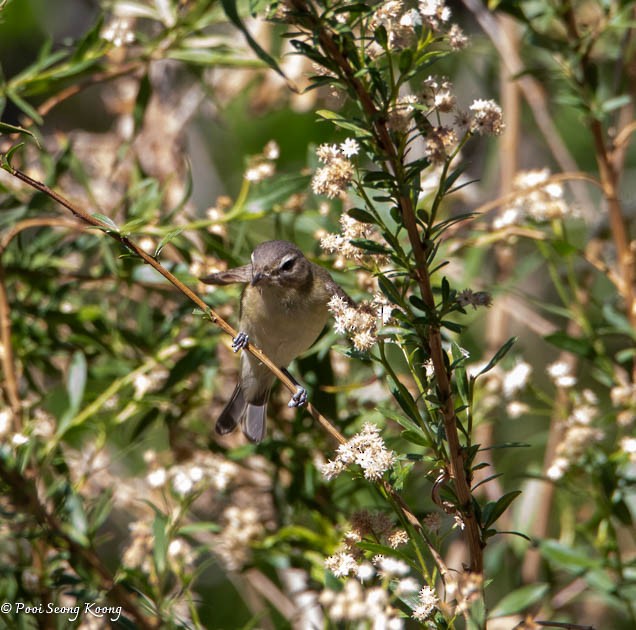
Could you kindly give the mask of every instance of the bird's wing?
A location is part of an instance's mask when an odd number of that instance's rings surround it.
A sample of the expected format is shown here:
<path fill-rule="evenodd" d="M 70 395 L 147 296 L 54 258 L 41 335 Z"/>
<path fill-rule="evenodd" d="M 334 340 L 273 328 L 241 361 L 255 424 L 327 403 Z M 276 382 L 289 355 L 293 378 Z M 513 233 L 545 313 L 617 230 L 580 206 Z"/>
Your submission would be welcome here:
<path fill-rule="evenodd" d="M 226 285 L 236 283 L 246 283 L 252 281 L 252 264 L 246 265 L 225 271 L 211 274 L 200 279 L 203 283 L 214 285 Z"/>

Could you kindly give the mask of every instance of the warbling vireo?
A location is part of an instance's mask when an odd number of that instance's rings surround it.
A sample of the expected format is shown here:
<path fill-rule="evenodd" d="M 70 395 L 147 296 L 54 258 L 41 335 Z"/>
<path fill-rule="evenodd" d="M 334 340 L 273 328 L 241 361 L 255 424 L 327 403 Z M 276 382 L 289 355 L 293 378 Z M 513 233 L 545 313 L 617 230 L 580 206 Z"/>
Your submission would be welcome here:
<path fill-rule="evenodd" d="M 246 347 L 248 341 L 260 348 L 281 370 L 313 344 L 326 324 L 329 315 L 327 304 L 334 294 L 351 301 L 349 297 L 323 268 L 307 260 L 296 245 L 281 239 L 258 244 L 251 256 L 251 264 L 210 275 L 201 279 L 206 284 L 223 285 L 235 283 L 247 283 L 242 293 L 239 321 L 239 334 L 231 341 L 235 353 Z M 267 401 L 275 376 L 249 352 L 243 352 L 240 361 L 239 381 L 230 399 L 216 422 L 216 432 L 222 435 L 232 431 L 240 424 L 247 439 L 259 443 L 265 437 Z M 307 403 L 306 389 L 299 386 L 289 403 L 290 408 Z"/>

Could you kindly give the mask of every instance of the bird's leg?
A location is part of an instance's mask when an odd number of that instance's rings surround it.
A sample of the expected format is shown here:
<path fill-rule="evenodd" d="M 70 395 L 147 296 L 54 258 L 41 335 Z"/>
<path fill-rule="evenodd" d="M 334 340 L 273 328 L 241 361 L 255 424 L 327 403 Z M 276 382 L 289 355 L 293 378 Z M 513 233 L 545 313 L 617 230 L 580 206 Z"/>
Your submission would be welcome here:
<path fill-rule="evenodd" d="M 249 336 L 244 332 L 239 332 L 236 337 L 233 338 L 232 343 L 232 350 L 236 353 L 240 350 L 246 348 L 249 342 Z"/>
<path fill-rule="evenodd" d="M 287 369 L 281 367 L 281 371 L 289 378 L 293 381 L 297 388 L 297 391 L 292 396 L 287 406 L 291 408 L 303 406 L 307 404 L 308 400 L 306 389 L 299 385 L 295 378 L 289 373 Z"/>

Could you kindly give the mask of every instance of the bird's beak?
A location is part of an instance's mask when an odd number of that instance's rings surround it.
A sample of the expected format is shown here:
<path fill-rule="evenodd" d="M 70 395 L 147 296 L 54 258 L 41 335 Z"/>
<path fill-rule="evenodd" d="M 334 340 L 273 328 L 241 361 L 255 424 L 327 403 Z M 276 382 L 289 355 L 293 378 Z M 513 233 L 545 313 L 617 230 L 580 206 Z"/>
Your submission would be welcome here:
<path fill-rule="evenodd" d="M 252 286 L 256 286 L 265 276 L 262 272 L 258 272 L 254 274 L 253 274 L 252 278 L 251 283 Z"/>

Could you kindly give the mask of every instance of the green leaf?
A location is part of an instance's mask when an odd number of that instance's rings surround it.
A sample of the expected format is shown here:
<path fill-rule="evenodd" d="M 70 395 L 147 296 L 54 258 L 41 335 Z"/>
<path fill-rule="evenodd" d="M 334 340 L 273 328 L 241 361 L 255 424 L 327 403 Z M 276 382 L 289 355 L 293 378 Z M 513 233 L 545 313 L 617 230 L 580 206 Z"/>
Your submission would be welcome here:
<path fill-rule="evenodd" d="M 187 536 L 205 533 L 217 533 L 223 529 L 218 523 L 212 522 L 197 522 L 187 524 L 179 528 L 177 534 L 181 536 Z"/>
<path fill-rule="evenodd" d="M 490 618 L 507 616 L 523 612 L 531 606 L 543 598 L 549 589 L 549 584 L 545 583 L 537 583 L 524 586 L 509 593 L 500 600 L 490 614 Z"/>
<path fill-rule="evenodd" d="M 597 569 L 601 568 L 602 560 L 593 557 L 589 549 L 573 548 L 570 546 L 562 544 L 555 540 L 545 540 L 539 543 L 539 549 L 542 556 L 551 563 L 573 572 L 579 572 L 584 569 Z"/>
<path fill-rule="evenodd" d="M 37 111 L 26 101 L 12 89 L 6 89 L 6 95 L 17 107 L 37 124 L 42 126 L 43 122 L 43 119 Z"/>
<path fill-rule="evenodd" d="M 92 216 L 99 221 L 104 224 L 103 229 L 106 231 L 111 231 L 116 233 L 120 233 L 120 229 L 114 221 L 107 216 L 103 214 L 99 213 L 93 213 Z"/>
<path fill-rule="evenodd" d="M 401 52 L 398 63 L 398 66 L 400 73 L 404 74 L 408 72 L 411 68 L 413 64 L 413 52 L 410 48 L 406 48 Z"/>
<path fill-rule="evenodd" d="M 156 511 L 152 529 L 153 529 L 154 542 L 153 549 L 153 556 L 157 573 L 161 576 L 165 572 L 166 566 L 166 561 L 168 545 L 167 524 L 168 521 L 166 516 L 160 512 Z"/>
<path fill-rule="evenodd" d="M 386 29 L 384 26 L 380 25 L 379 27 L 375 29 L 374 34 L 374 38 L 379 45 L 384 48 L 387 46 L 388 41 L 388 37 Z"/>
<path fill-rule="evenodd" d="M 420 430 L 406 430 L 401 433 L 401 437 L 406 440 L 414 444 L 420 445 L 426 447 L 430 447 L 431 443 L 424 433 Z"/>
<path fill-rule="evenodd" d="M 393 252 L 389 248 L 375 241 L 367 239 L 353 239 L 349 241 L 354 246 L 373 254 L 380 254 L 389 255 Z"/>
<path fill-rule="evenodd" d="M 72 494 L 66 498 L 65 507 L 69 517 L 69 523 L 64 523 L 64 531 L 76 542 L 85 547 L 89 546 L 89 541 L 87 535 L 88 528 L 86 515 L 83 506 L 82 502 L 79 496 L 75 494 Z"/>
<path fill-rule="evenodd" d="M 153 256 L 154 258 L 158 257 L 164 247 L 182 233 L 183 228 L 176 228 L 171 230 L 165 235 L 157 246 Z"/>
<path fill-rule="evenodd" d="M 559 348 L 573 353 L 579 356 L 590 358 L 594 358 L 595 352 L 592 344 L 587 338 L 579 338 L 571 336 L 564 332 L 558 330 L 558 332 L 547 335 L 544 338 L 547 342 Z"/>
<path fill-rule="evenodd" d="M 238 2 L 235 0 L 220 0 L 226 14 L 231 21 L 243 34 L 249 45 L 258 57 L 282 77 L 286 79 L 284 74 L 276 62 L 253 38 L 243 23 L 238 12 Z"/>
<path fill-rule="evenodd" d="M 377 221 L 371 213 L 366 210 L 359 208 L 353 208 L 349 210 L 348 209 L 347 214 L 354 219 L 362 223 L 373 224 L 377 224 Z"/>
<path fill-rule="evenodd" d="M 628 94 L 624 94 L 609 99 L 605 101 L 601 104 L 601 112 L 608 113 L 615 110 L 619 108 L 630 104 L 631 100 L 631 96 Z"/>
<path fill-rule="evenodd" d="M 477 375 L 473 377 L 473 380 L 476 380 L 476 378 L 486 373 L 495 367 L 507 353 L 517 340 L 517 337 L 511 337 L 500 347 L 493 357 L 489 362 Z"/>
<path fill-rule="evenodd" d="M 69 399 L 69 413 L 74 416 L 79 410 L 84 394 L 87 377 L 87 365 L 85 355 L 80 351 L 76 351 L 72 356 L 67 376 L 66 387 Z"/>
<path fill-rule="evenodd" d="M 483 507 L 482 512 L 482 526 L 485 530 L 496 521 L 505 511 L 510 505 L 521 493 L 521 491 L 511 491 L 513 492 L 506 493 L 495 502 L 490 502 Z"/>
<path fill-rule="evenodd" d="M 564 258 L 570 257 L 578 253 L 579 249 L 574 245 L 564 240 L 559 239 L 554 241 L 551 243 L 553 248 L 558 255 Z"/>
<path fill-rule="evenodd" d="M 13 172 L 13 168 L 11 164 L 11 160 L 14 154 L 23 147 L 25 143 L 19 143 L 14 145 L 4 154 L 2 154 L 2 160 L 1 164 L 3 169 L 9 172 Z"/>
<path fill-rule="evenodd" d="M 259 60 L 241 58 L 234 54 L 213 50 L 215 49 L 197 48 L 193 47 L 170 50 L 166 56 L 173 59 L 187 63 L 205 66 L 238 66 L 242 68 L 265 68 L 264 64 Z"/>
<path fill-rule="evenodd" d="M 356 137 L 371 137 L 372 135 L 368 130 L 336 113 L 329 110 L 317 110 L 317 115 L 326 120 L 333 122 L 333 124 L 341 128 L 354 132 Z"/>
<path fill-rule="evenodd" d="M 403 304 L 403 300 L 399 292 L 393 283 L 389 279 L 382 275 L 378 275 L 378 284 L 380 289 L 384 295 L 388 298 L 390 302 L 399 305 Z"/>
<path fill-rule="evenodd" d="M 12 134 L 16 133 L 28 135 L 32 137 L 35 141 L 39 148 L 40 144 L 35 134 L 31 131 L 22 127 L 3 122 L 0 121 L 0 134 L 4 133 L 8 134 Z"/>

